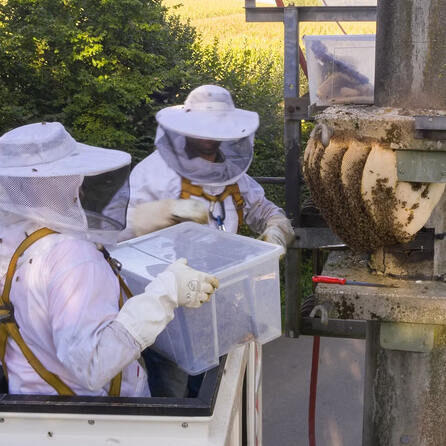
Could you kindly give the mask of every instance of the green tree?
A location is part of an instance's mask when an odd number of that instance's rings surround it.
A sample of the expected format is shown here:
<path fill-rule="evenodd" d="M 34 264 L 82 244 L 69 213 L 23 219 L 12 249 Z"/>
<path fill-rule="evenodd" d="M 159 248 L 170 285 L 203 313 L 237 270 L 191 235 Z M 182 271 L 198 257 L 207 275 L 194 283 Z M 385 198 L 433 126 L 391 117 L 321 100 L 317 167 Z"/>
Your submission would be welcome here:
<path fill-rule="evenodd" d="M 185 80 L 193 70 L 192 59 L 196 32 L 190 26 L 182 24 L 174 17 L 168 17 L 160 0 L 8 0 L 0 6 L 0 133 L 21 124 L 43 120 L 59 120 L 78 138 L 87 143 L 128 150 L 139 158 L 146 154 L 145 149 L 151 142 L 154 135 L 154 115 L 159 108 L 176 101 L 177 96 L 184 88 Z"/>
<path fill-rule="evenodd" d="M 191 89 L 206 83 L 218 84 L 231 90 L 236 106 L 257 111 L 260 115 L 261 124 L 256 137 L 255 158 L 250 173 L 254 175 L 267 176 L 283 175 L 282 114 L 282 62 L 275 52 L 243 48 L 223 47 L 216 41 L 209 45 L 203 42 L 192 27 L 179 21 L 178 17 L 167 13 L 160 0 L 8 0 L 0 3 L 0 133 L 22 124 L 44 120 L 61 121 L 76 138 L 86 143 L 130 151 L 136 162 L 152 151 L 156 125 L 155 114 L 159 109 L 168 105 L 182 103 Z M 280 203 L 284 201 L 280 189 L 267 188 L 271 198 Z"/>

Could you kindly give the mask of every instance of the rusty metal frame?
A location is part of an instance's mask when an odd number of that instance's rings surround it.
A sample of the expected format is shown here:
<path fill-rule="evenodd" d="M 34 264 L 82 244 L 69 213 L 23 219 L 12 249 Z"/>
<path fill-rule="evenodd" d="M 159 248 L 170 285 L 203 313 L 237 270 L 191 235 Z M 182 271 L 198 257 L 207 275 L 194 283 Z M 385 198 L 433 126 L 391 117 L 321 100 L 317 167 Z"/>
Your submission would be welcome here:
<path fill-rule="evenodd" d="M 256 7 L 256 0 L 245 0 L 246 22 L 282 22 L 284 26 L 284 95 L 285 111 L 284 134 L 285 156 L 285 182 L 286 212 L 296 228 L 296 232 L 299 239 L 288 251 L 286 263 L 285 335 L 293 338 L 304 332 L 311 335 L 312 325 L 307 323 L 303 328 L 300 314 L 302 298 L 301 278 L 302 248 L 309 248 L 314 249 L 319 246 L 318 241 L 320 237 L 320 246 L 339 243 L 338 239 L 327 234 L 327 227 L 320 233 L 314 228 L 309 229 L 301 227 L 301 196 L 300 189 L 302 181 L 300 171 L 301 135 L 301 120 L 309 120 L 308 111 L 308 99 L 299 95 L 299 23 L 307 21 L 321 22 L 332 21 L 376 21 L 377 8 L 373 6 L 341 7 L 301 7 L 297 6 L 279 7 Z M 274 183 L 274 179 L 268 178 L 268 183 Z M 325 330 L 325 336 L 330 331 Z M 342 329 L 336 332 L 343 333 Z M 306 243 L 311 239 L 311 243 Z"/>

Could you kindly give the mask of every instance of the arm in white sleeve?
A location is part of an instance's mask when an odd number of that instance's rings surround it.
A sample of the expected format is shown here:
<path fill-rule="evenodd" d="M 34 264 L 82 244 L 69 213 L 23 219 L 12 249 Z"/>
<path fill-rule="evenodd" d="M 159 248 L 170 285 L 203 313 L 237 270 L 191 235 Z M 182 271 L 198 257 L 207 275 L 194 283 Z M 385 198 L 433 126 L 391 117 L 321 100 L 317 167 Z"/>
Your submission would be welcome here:
<path fill-rule="evenodd" d="M 69 243 L 61 243 L 52 253 L 48 261 L 49 267 L 48 305 L 54 343 L 58 358 L 86 389 L 95 390 L 102 388 L 120 371 L 137 358 L 142 350 L 154 343 L 158 335 L 174 317 L 174 310 L 179 304 L 191 307 L 197 307 L 208 300 L 218 286 L 217 279 L 209 275 L 192 269 L 185 265 L 184 258 L 176 261 L 154 279 L 146 288 L 144 293 L 137 295 L 125 302 L 120 311 L 118 306 L 119 288 L 118 281 L 107 262 L 92 243 L 72 239 Z"/>
<path fill-rule="evenodd" d="M 185 200 L 179 199 L 181 192 L 181 177 L 168 166 L 156 150 L 136 166 L 132 171 L 130 177 L 130 199 L 127 216 L 127 227 L 120 233 L 119 241 L 125 240 L 161 229 L 183 221 L 193 221 L 204 224 L 208 222 L 208 209 L 200 201 L 189 199 Z"/>
<path fill-rule="evenodd" d="M 109 325 L 106 326 L 98 336 L 98 342 L 91 356 L 91 360 L 85 364 L 88 369 L 81 374 L 76 374 L 79 380 L 90 390 L 97 390 L 106 386 L 107 383 L 128 365 L 140 357 L 141 351 L 140 345 L 136 341 L 124 327 L 116 321 L 112 321 Z M 75 352 L 69 362 L 73 363 L 72 367 L 78 365 L 82 358 L 78 358 Z M 116 357 L 119 361 L 112 360 Z"/>
<path fill-rule="evenodd" d="M 240 184 L 240 189 L 245 201 L 245 212 L 244 210 L 245 221 L 252 230 L 258 233 L 262 233 L 265 229 L 270 218 L 275 215 L 281 215 L 285 217 L 284 211 L 265 197 L 264 188 L 248 175 L 244 175 L 241 179 Z"/>
<path fill-rule="evenodd" d="M 154 342 L 156 337 L 173 317 L 173 312 L 177 305 L 175 277 L 171 276 L 166 280 L 155 279 L 149 286 L 147 292 L 133 298 L 136 302 L 140 296 L 146 297 L 143 308 L 139 307 L 139 316 L 142 326 L 141 333 L 137 336 L 128 329 L 135 325 L 122 323 L 129 319 L 120 315 L 118 306 L 119 288 L 117 280 L 109 266 L 92 244 L 90 248 L 85 246 L 86 242 L 78 242 L 78 249 L 84 257 L 83 262 L 57 274 L 66 264 L 62 261 L 52 272 L 56 276 L 49 287 L 48 298 L 54 345 L 59 359 L 84 387 L 90 390 L 97 390 L 107 385 L 114 376 L 138 357 L 143 349 Z M 130 302 L 124 304 L 123 311 Z"/>
<path fill-rule="evenodd" d="M 202 202 L 192 199 L 163 199 L 139 204 L 128 210 L 127 227 L 120 235 L 120 241 L 143 235 L 165 228 L 184 221 L 193 221 L 203 224 L 208 223 L 208 209 Z"/>
<path fill-rule="evenodd" d="M 186 259 L 179 259 L 168 266 L 166 270 L 158 275 L 146 288 L 144 293 L 130 299 L 126 302 L 117 316 L 116 321 L 121 324 L 139 344 L 142 350 L 153 343 L 158 335 L 173 318 L 173 311 L 179 304 L 192 308 L 200 307 L 203 303 L 208 301 L 219 284 L 216 278 L 208 274 L 192 269 L 186 265 Z"/>

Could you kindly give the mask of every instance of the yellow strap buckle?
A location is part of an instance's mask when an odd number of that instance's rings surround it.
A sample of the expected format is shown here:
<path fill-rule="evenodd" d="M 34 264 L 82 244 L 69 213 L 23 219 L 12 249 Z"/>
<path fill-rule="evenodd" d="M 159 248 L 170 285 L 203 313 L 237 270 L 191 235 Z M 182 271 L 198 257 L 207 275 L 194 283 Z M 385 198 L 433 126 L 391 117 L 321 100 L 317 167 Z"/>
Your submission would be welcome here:
<path fill-rule="evenodd" d="M 0 305 L 0 323 L 6 323 L 15 321 L 14 316 L 14 309 L 12 305 L 10 304 Z"/>

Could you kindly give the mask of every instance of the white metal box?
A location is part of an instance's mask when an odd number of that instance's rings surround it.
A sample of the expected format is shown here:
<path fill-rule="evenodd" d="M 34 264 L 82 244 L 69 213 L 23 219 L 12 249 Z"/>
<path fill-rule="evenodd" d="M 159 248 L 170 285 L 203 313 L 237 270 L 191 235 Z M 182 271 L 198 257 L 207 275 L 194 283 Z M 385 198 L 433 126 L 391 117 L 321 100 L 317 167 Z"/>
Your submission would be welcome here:
<path fill-rule="evenodd" d="M 310 103 L 320 106 L 338 104 L 373 104 L 374 100 L 375 47 L 375 35 L 310 36 L 304 36 L 308 70 Z"/>
<path fill-rule="evenodd" d="M 187 258 L 189 266 L 214 275 L 219 279 L 220 285 L 215 295 L 198 309 L 179 308 L 175 310 L 175 317 L 158 337 L 153 347 L 191 375 L 199 374 L 217 365 L 219 357 L 227 353 L 237 346 L 255 340 L 262 344 L 281 336 L 280 286 L 279 279 L 279 258 L 283 251 L 281 247 L 250 238 L 217 230 L 194 223 L 184 223 L 121 243 L 111 251 L 111 255 L 123 264 L 122 272 L 133 294 L 141 293 L 147 284 L 170 263 L 181 257 Z"/>

